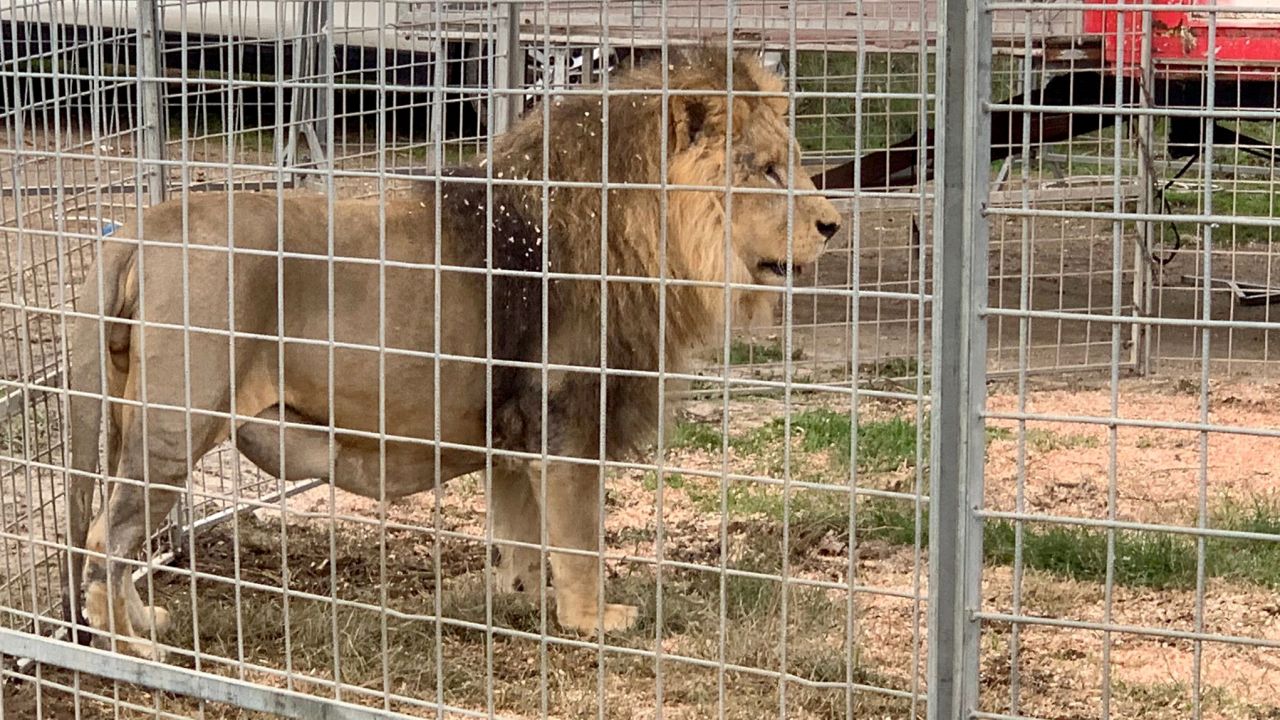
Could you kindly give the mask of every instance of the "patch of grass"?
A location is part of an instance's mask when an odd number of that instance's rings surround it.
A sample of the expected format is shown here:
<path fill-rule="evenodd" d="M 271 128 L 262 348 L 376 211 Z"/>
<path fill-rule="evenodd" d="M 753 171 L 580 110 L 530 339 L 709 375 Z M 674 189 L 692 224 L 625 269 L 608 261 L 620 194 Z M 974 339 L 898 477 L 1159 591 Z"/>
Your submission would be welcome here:
<path fill-rule="evenodd" d="M 867 422 L 859 425 L 857 432 L 857 464 L 860 469 L 873 472 L 891 471 L 914 462 L 917 438 L 915 424 L 901 417 L 888 420 Z M 836 461 L 847 467 L 854 439 L 852 422 L 849 416 L 824 409 L 803 411 L 791 417 L 791 432 L 799 441 L 799 449 L 807 453 L 829 452 Z M 785 419 L 776 418 L 767 424 L 732 441 L 735 448 L 746 453 L 765 453 L 781 444 L 786 428 Z"/>
<path fill-rule="evenodd" d="M 1254 190 L 1246 187 L 1226 192 L 1214 192 L 1213 214 L 1272 219 L 1280 209 L 1280 199 L 1272 192 L 1260 189 Z M 1214 237 L 1218 242 L 1235 241 L 1243 243 L 1266 242 L 1276 238 L 1277 228 L 1268 226 L 1227 223 L 1219 226 L 1214 230 Z M 1202 192 L 1192 190 L 1170 190 L 1164 194 L 1172 212 L 1183 214 L 1197 214 L 1205 212 Z M 1184 229 L 1184 235 L 1189 231 Z"/>
<path fill-rule="evenodd" d="M 1013 440 L 1016 436 L 1015 431 L 1009 428 L 987 425 L 985 429 L 986 438 L 988 442 L 995 441 L 1004 441 Z"/>
<path fill-rule="evenodd" d="M 780 340 L 767 343 L 755 343 L 737 339 L 731 341 L 729 352 L 729 365 L 769 364 L 782 362 L 786 356 L 784 347 Z M 791 358 L 794 362 L 803 358 L 803 350 L 798 346 L 793 346 Z"/>
<path fill-rule="evenodd" d="M 40 404 L 34 404 L 30 409 L 19 414 L 12 415 L 0 423 L 0 447 L 7 456 L 15 458 L 27 458 L 50 446 L 53 434 L 57 434 L 58 428 L 50 426 L 49 417 L 44 406 Z"/>
<path fill-rule="evenodd" d="M 1121 530 L 1115 532 L 1115 583 L 1159 589 L 1195 587 L 1197 561 L 1197 540 L 1189 535 Z M 1023 524 L 1023 566 L 1078 581 L 1105 582 L 1107 566 L 1107 531 L 1095 528 L 1042 523 Z M 1280 541 L 1209 538 L 1205 540 L 1206 575 L 1258 584 L 1272 589 L 1280 588 Z M 859 505 L 859 536 L 901 545 L 913 545 L 915 534 L 914 510 L 909 504 L 872 498 Z M 1280 535 L 1280 508 L 1260 503 L 1246 507 L 1227 505 L 1216 511 L 1211 526 L 1219 529 Z M 1014 559 L 1016 529 L 1014 522 L 998 519 L 985 521 L 983 536 L 984 559 L 990 564 L 1011 565 Z M 921 533 L 927 543 L 927 511 Z"/>
<path fill-rule="evenodd" d="M 1106 580 L 1108 533 L 1097 529 L 1074 526 L 1030 524 L 1023 527 L 1023 566 L 1079 581 L 1102 582 Z M 1195 567 L 1194 553 L 1187 553 L 1185 539 L 1162 533 L 1136 533 L 1124 531 L 1117 533 L 1115 541 L 1115 582 L 1125 585 L 1159 588 L 1184 587 L 1188 581 L 1194 581 Z M 984 556 L 988 563 L 1010 565 L 1014 561 L 1016 532 L 1015 524 L 1008 520 L 987 521 L 984 530 Z"/>
<path fill-rule="evenodd" d="M 1130 683 L 1115 679 L 1112 683 L 1114 695 L 1120 703 L 1132 703 L 1135 711 L 1141 712 L 1145 709 L 1158 708 L 1183 712 L 1191 712 L 1191 691 L 1184 683 L 1170 682 L 1147 684 Z"/>
<path fill-rule="evenodd" d="M 920 93 L 920 55 L 913 53 L 873 52 L 864 54 L 861 86 L 858 82 L 857 54 L 851 53 L 805 52 L 797 54 L 797 66 L 793 70 L 801 96 L 796 103 L 797 138 L 805 151 L 842 152 L 883 148 L 908 136 L 915 131 L 919 121 L 920 103 L 924 102 L 931 118 L 933 103 L 921 98 L 864 98 L 859 109 L 852 94 L 860 89 L 866 93 Z M 850 97 L 805 97 L 806 92 L 849 93 Z M 931 84 L 935 65 L 933 56 L 927 56 L 926 73 Z M 862 113 L 860 136 L 855 132 L 855 110 Z"/>
<path fill-rule="evenodd" d="M 920 94 L 934 90 L 936 85 L 936 57 L 926 54 L 922 86 L 921 57 L 917 52 L 865 52 L 860 85 L 856 53 L 822 52 L 799 52 L 793 72 L 799 93 L 796 109 L 797 139 L 805 152 L 825 151 L 831 153 L 881 149 L 906 138 L 918 129 L 922 108 L 928 125 L 934 121 L 934 101 L 923 97 L 864 97 L 859 108 L 854 94 L 860 90 L 864 93 Z M 992 98 L 999 101 L 1008 98 L 1017 82 L 1017 65 L 1012 58 L 998 57 L 993 60 Z M 805 93 L 848 93 L 847 97 L 830 96 L 816 97 Z M 855 111 L 861 112 L 861 128 L 855 128 Z"/>
<path fill-rule="evenodd" d="M 722 499 L 719 483 L 691 482 L 680 476 L 666 480 L 669 487 L 681 487 L 702 513 L 727 512 L 733 518 L 763 518 L 760 528 L 779 528 L 785 518 L 792 542 L 790 552 L 803 552 L 825 537 L 848 538 L 848 496 L 841 493 L 800 489 L 792 491 L 789 505 L 776 485 L 730 483 Z M 1157 588 L 1188 588 L 1195 584 L 1198 547 L 1195 537 L 1183 534 L 1119 530 L 1114 533 L 1114 580 L 1119 584 Z M 1080 581 L 1105 582 L 1107 575 L 1109 534 L 1101 528 L 1030 522 L 1022 524 L 1022 559 L 1025 567 Z M 1204 541 L 1206 574 L 1280 588 L 1280 542 L 1209 538 Z M 901 418 L 863 423 L 857 430 L 857 468 L 870 472 L 889 472 L 914 463 L 918 434 L 914 424 Z M 855 437 L 849 415 L 824 409 L 804 411 L 791 416 L 792 453 L 803 455 L 827 453 L 837 467 L 847 467 Z M 860 537 L 902 546 L 915 544 L 915 509 L 907 503 L 877 499 L 860 500 L 856 524 Z M 1263 503 L 1226 505 L 1214 512 L 1211 527 L 1280 536 L 1280 508 Z M 779 418 L 729 441 L 737 452 L 762 457 L 780 467 L 786 424 Z M 992 519 L 984 523 L 984 559 L 991 564 L 1009 565 L 1014 559 L 1018 529 L 1012 521 Z M 1058 433 L 1036 428 L 1027 431 L 1028 446 L 1038 452 L 1099 446 L 1098 437 Z M 704 424 L 677 425 L 678 444 L 715 452 L 722 446 L 719 432 Z M 987 430 L 988 441 L 1016 441 L 1016 431 L 994 426 Z M 656 488 L 656 480 L 646 479 L 646 488 Z"/>
<path fill-rule="evenodd" d="M 1096 437 L 1080 434 L 1063 434 L 1039 428 L 1029 428 L 1025 435 L 1027 446 L 1037 452 L 1043 453 L 1063 449 L 1090 448 L 1098 447 L 1102 442 Z M 986 426 L 986 435 L 988 442 L 995 441 L 1018 441 L 1018 431 L 1011 428 L 995 426 Z"/>
<path fill-rule="evenodd" d="M 915 508 L 911 503 L 880 498 L 870 498 L 861 503 L 858 508 L 858 532 L 860 538 L 880 541 L 895 545 L 915 545 L 916 535 Z M 922 524 L 921 531 L 921 539 L 922 545 L 928 541 L 927 508 L 922 508 L 921 513 Z"/>
<path fill-rule="evenodd" d="M 1044 453 L 1062 449 L 1093 448 L 1097 447 L 1102 443 L 1097 437 L 1083 434 L 1062 434 L 1042 429 L 1034 428 L 1026 431 L 1026 439 L 1029 446 L 1038 452 Z"/>
<path fill-rule="evenodd" d="M 443 161 L 447 166 L 461 165 L 475 158 L 483 153 L 484 148 L 475 143 L 461 142 L 445 142 L 441 149 Z M 433 143 L 417 144 L 407 148 L 396 148 L 388 151 L 395 158 L 421 162 L 435 159 L 435 147 Z M 377 138 L 366 138 L 366 142 L 375 143 Z"/>
<path fill-rule="evenodd" d="M 863 364 L 860 369 L 863 374 L 887 379 L 898 380 L 915 379 L 919 371 L 919 363 L 915 357 L 905 357 L 901 358 L 893 358 L 878 362 Z"/>
<path fill-rule="evenodd" d="M 664 486 L 668 488 L 681 489 L 686 485 L 684 476 L 679 473 L 664 473 Z M 654 492 L 657 488 L 657 473 L 653 471 L 647 471 L 642 480 L 642 485 L 647 491 Z"/>
<path fill-rule="evenodd" d="M 708 423 L 687 421 L 682 420 L 677 422 L 668 446 L 673 449 L 694 449 L 706 452 L 719 453 L 723 447 L 723 437 L 718 428 Z"/>

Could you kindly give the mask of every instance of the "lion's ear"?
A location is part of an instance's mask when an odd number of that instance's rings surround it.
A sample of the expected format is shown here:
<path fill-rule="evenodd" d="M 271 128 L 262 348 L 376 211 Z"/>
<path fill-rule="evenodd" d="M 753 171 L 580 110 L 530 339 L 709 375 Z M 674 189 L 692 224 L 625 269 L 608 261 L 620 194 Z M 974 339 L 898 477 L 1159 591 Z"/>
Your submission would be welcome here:
<path fill-rule="evenodd" d="M 726 106 L 724 98 L 712 96 L 676 96 L 671 99 L 671 141 L 670 150 L 673 154 L 683 151 L 705 137 L 722 137 L 726 130 Z M 745 105 L 736 100 L 735 112 L 741 109 L 745 115 L 746 110 Z M 745 118 L 735 117 L 735 128 L 739 128 Z"/>
<path fill-rule="evenodd" d="M 681 152 L 695 144 L 707 128 L 709 110 L 706 98 L 694 96 L 674 96 L 670 102 L 670 150 L 673 154 Z"/>

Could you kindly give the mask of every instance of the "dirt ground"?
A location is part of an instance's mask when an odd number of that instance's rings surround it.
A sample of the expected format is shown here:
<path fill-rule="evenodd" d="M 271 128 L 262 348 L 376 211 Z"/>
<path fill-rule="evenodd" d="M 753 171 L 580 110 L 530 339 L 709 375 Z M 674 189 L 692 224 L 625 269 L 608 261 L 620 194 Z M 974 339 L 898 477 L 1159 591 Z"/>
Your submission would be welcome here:
<path fill-rule="evenodd" d="M 486 618 L 483 480 L 469 476 L 437 495 L 423 494 L 379 508 L 376 502 L 320 488 L 289 498 L 287 531 L 274 506 L 200 533 L 198 557 L 180 556 L 173 571 L 159 572 L 153 591 L 175 614 L 170 661 L 190 667 L 197 637 L 203 668 L 277 685 L 291 662 L 297 687 L 328 694 L 337 652 L 340 677 L 358 687 L 430 701 L 439 695 L 452 707 L 484 711 L 489 696 L 502 717 L 535 717 L 544 701 L 553 718 L 595 714 L 602 695 L 605 717 L 627 717 L 658 702 L 656 660 L 606 650 L 603 691 L 597 684 L 597 649 L 551 644 L 544 661 L 535 638 L 497 634 L 489 644 L 482 628 Z M 785 571 L 793 581 L 829 583 L 832 590 L 730 577 L 721 592 L 719 565 L 772 576 L 783 571 L 774 489 L 735 480 L 720 511 L 713 481 L 696 475 L 728 464 L 731 476 L 751 475 L 769 467 L 771 451 L 735 446 L 727 458 L 704 447 L 678 447 L 663 465 L 685 479 L 664 485 L 661 519 L 663 533 L 662 628 L 656 615 L 657 499 L 653 475 L 637 471 L 611 478 L 607 526 L 609 586 L 613 595 L 641 605 L 644 620 L 638 630 L 610 639 L 610 646 L 650 653 L 662 650 L 663 711 L 673 717 L 705 717 L 717 707 L 721 639 L 727 664 L 725 716 L 749 718 L 776 713 L 780 683 L 736 668 L 781 669 L 781 640 L 787 638 L 787 717 L 865 717 L 904 717 L 913 711 L 909 700 L 805 686 L 845 679 L 902 692 L 923 690 L 928 565 L 915 547 L 876 539 L 853 543 L 839 532 L 811 536 L 798 498 Z M 1105 685 L 1116 717 L 1179 718 L 1189 714 L 1198 654 L 1201 709 L 1208 718 L 1269 718 L 1280 711 L 1280 656 L 1273 649 L 1111 633 L 1022 624 L 1017 628 L 1018 710 L 1034 717 L 1097 718 Z M 1025 568 L 1016 587 L 1011 566 L 990 563 L 983 576 L 984 611 L 1011 613 L 1016 588 L 1020 615 L 1225 635 L 1280 643 L 1280 612 L 1272 587 L 1209 577 L 1200 614 L 1194 589 L 1138 587 L 1070 579 L 1057 573 Z M 987 507 L 1012 511 L 1019 486 L 1026 512 L 1055 516 L 1106 518 L 1110 452 L 1105 426 L 1030 422 L 1020 482 L 1017 437 L 998 432 L 988 448 Z M 1199 450 L 1192 438 L 1149 431 L 1116 435 L 1115 517 L 1142 522 L 1195 525 Z M 1270 503 L 1276 499 L 1274 464 L 1256 460 L 1280 455 L 1280 439 L 1216 434 L 1209 438 L 1207 505 L 1231 501 Z M 1198 396 L 1166 380 L 1127 380 L 1120 385 L 1120 416 L 1179 421 L 1197 416 Z M 1211 421 L 1241 428 L 1272 428 L 1280 391 L 1270 384 L 1215 384 Z M 1009 712 L 1013 631 L 1005 622 L 985 625 L 982 657 L 984 709 Z M 1030 412 L 1105 416 L 1113 401 L 1108 387 L 1034 388 L 1024 399 Z M 488 598 L 493 625 L 537 636 L 544 618 L 537 599 Z M 732 400 L 729 434 L 745 438 L 787 411 L 776 398 Z M 182 714 L 196 709 L 191 700 L 81 679 L 88 686 L 147 708 Z M 806 455 L 798 445 L 791 459 L 812 478 L 847 484 L 849 476 L 826 451 Z M 907 466 L 857 476 L 860 488 L 912 492 L 918 473 Z M 865 402 L 859 409 L 861 422 L 914 414 L 910 404 Z M 686 419 L 720 427 L 719 401 L 689 404 Z M 835 396 L 798 402 L 791 413 L 848 409 Z M 237 569 L 245 587 L 237 600 L 230 583 L 202 575 L 191 600 L 189 570 L 232 579 Z M 1017 393 L 997 386 L 988 405 L 994 413 L 1018 406 Z M 10 690 L 9 707 L 29 707 L 36 693 L 25 683 Z M 46 708 L 68 708 L 68 695 L 47 688 L 39 694 Z M 449 622 L 439 628 L 431 618 L 437 597 Z M 445 676 L 437 686 L 435 642 L 440 642 Z M 206 717 L 239 717 L 234 711 L 207 706 Z M 382 604 L 393 610 L 382 646 Z M 69 682 L 71 676 L 46 669 L 45 679 Z M 550 637 L 561 638 L 550 616 L 545 616 Z M 834 590 L 852 579 L 859 592 Z M 281 608 L 287 582 L 291 616 Z M 383 550 L 377 524 L 389 527 Z M 441 540 L 433 533 L 438 501 Z M 106 705 L 86 703 L 87 717 Z"/>
<path fill-rule="evenodd" d="M 482 479 L 475 477 L 388 506 L 320 488 L 289 498 L 286 524 L 277 509 L 263 508 L 199 533 L 194 557 L 184 552 L 146 588 L 175 613 L 169 662 L 210 671 L 331 696 L 338 677 L 349 700 L 435 717 L 410 699 L 512 717 L 636 717 L 661 702 L 665 716 L 757 718 L 911 717 L 924 711 L 928 563 L 912 538 L 886 539 L 868 505 L 859 504 L 849 527 L 847 485 L 891 496 L 894 511 L 911 516 L 928 470 L 913 461 L 852 473 L 831 451 L 754 441 L 786 413 L 850 412 L 847 394 L 797 393 L 789 407 L 775 397 L 737 397 L 729 401 L 727 456 L 703 443 L 676 447 L 663 465 L 679 479 L 636 470 L 611 477 L 606 530 L 608 582 L 614 597 L 642 606 L 642 625 L 601 647 L 564 642 L 539 598 L 507 598 L 486 593 Z M 1194 526 L 1204 477 L 1204 506 L 1277 503 L 1280 439 L 1258 435 L 1155 430 L 1071 422 L 1029 422 L 1024 437 L 1012 419 L 990 420 L 985 508 L 1069 517 Z M 1062 720 L 1098 717 L 1105 704 L 1113 717 L 1180 718 L 1191 715 L 1195 696 L 1207 719 L 1280 717 L 1280 654 L 1270 648 L 1051 626 L 984 624 L 982 708 Z M 911 202 L 863 202 L 854 240 L 844 233 L 807 282 L 845 293 L 795 296 L 793 320 L 796 376 L 833 385 L 911 393 L 919 338 L 927 350 L 930 333 L 918 295 L 934 258 L 912 244 Z M 989 561 L 983 578 L 983 611 L 1217 634 L 1280 643 L 1275 587 L 1234 577 L 1207 577 L 1201 604 L 1196 588 L 1113 585 L 1042 569 Z M 1102 374 L 1032 377 L 1022 396 L 1011 379 L 991 386 L 990 413 L 1199 422 L 1201 335 L 1183 327 L 1163 327 L 1149 337 L 1157 372 L 1152 378 L 1123 377 L 1114 394 Z M 1113 247 L 1109 221 L 995 219 L 992 226 L 990 304 L 1017 309 L 1023 292 L 1024 238 L 1034 238 L 1026 303 L 1041 310 L 1111 312 Z M 75 717 L 72 683 L 80 683 L 79 717 L 252 717 L 232 708 L 44 668 L 39 679 L 5 683 L 0 717 Z M 1280 402 L 1271 332 L 1236 329 L 1211 334 L 1210 423 L 1272 431 Z M 50 534 L 56 525 L 30 522 L 56 514 L 57 503 L 28 489 L 57 487 L 58 478 L 5 460 L 0 483 L 0 526 L 9 574 L 29 573 L 33 534 Z M 1095 323 L 1036 319 L 1027 324 L 1026 367 L 1041 370 L 1107 365 L 1113 357 L 1111 328 Z M 80 270 L 52 240 L 17 239 L 18 200 L 1 197 L 5 264 L 35 266 L 22 288 L 27 304 L 50 308 L 59 282 L 73 287 Z M 56 357 L 58 323 L 1 309 L 6 378 L 23 378 Z M 1198 292 L 1179 278 L 1199 271 L 1201 254 L 1185 250 L 1164 268 L 1156 309 L 1161 317 L 1188 318 L 1199 313 Z M 1249 246 L 1215 252 L 1214 264 L 1254 280 L 1273 276 L 1275 259 L 1267 247 Z M 989 323 L 992 368 L 1005 371 L 1019 368 L 1019 321 L 1006 318 Z M 7 431 L 5 456 L 56 462 L 56 422 L 35 439 Z M 917 419 L 912 402 L 864 397 L 856 407 L 859 423 Z M 720 429 L 724 403 L 704 396 L 685 405 L 684 421 Z M 781 446 L 789 447 L 793 477 L 823 486 L 788 499 L 764 479 L 783 477 Z M 1241 307 L 1218 293 L 1211 316 L 1222 319 L 1272 320 L 1267 307 Z M 232 462 L 228 452 L 209 461 L 202 487 L 225 498 Z M 1132 243 L 1125 238 L 1120 296 L 1127 305 L 1132 279 Z M 31 587 L 7 584 L 0 597 L 25 608 Z M 772 377 L 776 358 L 733 372 Z M 374 183 L 344 182 L 340 195 L 376 193 Z M 754 340 L 768 347 L 782 326 L 755 328 Z M 1117 356 L 1126 363 L 1133 348 L 1126 330 Z M 54 182 L 50 167 L 31 175 Z"/>

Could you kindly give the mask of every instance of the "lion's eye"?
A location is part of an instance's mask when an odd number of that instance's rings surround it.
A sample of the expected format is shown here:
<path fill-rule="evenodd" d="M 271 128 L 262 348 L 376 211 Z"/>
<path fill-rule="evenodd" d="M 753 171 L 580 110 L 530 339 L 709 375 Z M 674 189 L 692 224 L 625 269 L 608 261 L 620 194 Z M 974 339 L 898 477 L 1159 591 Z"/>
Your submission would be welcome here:
<path fill-rule="evenodd" d="M 778 186 L 781 186 L 785 184 L 779 171 L 776 165 L 771 164 L 766 167 L 765 173 L 766 177 L 773 183 Z"/>

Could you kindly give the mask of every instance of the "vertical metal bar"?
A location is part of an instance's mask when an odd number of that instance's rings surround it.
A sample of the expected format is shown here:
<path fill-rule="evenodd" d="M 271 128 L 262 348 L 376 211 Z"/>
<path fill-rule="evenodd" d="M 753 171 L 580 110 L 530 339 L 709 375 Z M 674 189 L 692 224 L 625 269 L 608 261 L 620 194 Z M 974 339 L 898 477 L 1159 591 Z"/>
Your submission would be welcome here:
<path fill-rule="evenodd" d="M 496 51 L 493 88 L 496 90 L 493 135 L 505 133 L 518 118 L 523 105 L 520 96 L 511 92 L 523 85 L 524 55 L 520 47 L 519 37 L 521 2 L 509 2 L 504 4 L 505 10 L 499 17 L 496 38 Z"/>
<path fill-rule="evenodd" d="M 945 0 L 939 21 L 941 114 L 936 149 L 940 183 L 934 227 L 938 243 L 934 261 L 933 356 L 929 602 L 929 636 L 932 642 L 928 663 L 929 719 L 952 720 L 965 717 L 977 707 L 980 624 L 974 614 L 981 608 L 981 522 L 975 511 L 981 504 L 985 440 L 981 410 L 985 399 L 987 262 L 988 227 L 985 212 L 989 174 L 990 117 L 986 110 L 991 77 L 990 18 L 979 1 Z"/>
<path fill-rule="evenodd" d="M 1103 623 L 1111 623 L 1114 614 L 1117 558 L 1117 534 L 1114 528 L 1108 528 L 1106 534 L 1106 560 L 1103 593 Z M 1112 676 L 1112 652 L 1114 641 L 1111 632 L 1102 634 L 1099 715 L 1102 720 L 1109 720 L 1112 716 L 1112 695 L 1114 683 Z M 1117 426 L 1111 425 L 1108 429 L 1107 494 L 1106 511 L 1109 522 L 1118 518 L 1118 467 L 1119 436 Z M 1113 417 L 1119 414 L 1119 380 L 1120 328 L 1114 322 L 1109 329 L 1111 344 L 1109 387 L 1109 410 Z M 1118 220 L 1112 223 L 1112 314 L 1119 316 L 1123 230 L 1123 223 Z M 1121 123 L 1117 117 L 1112 136 L 1113 176 L 1119 178 L 1121 174 L 1122 144 Z M 1125 46 L 1127 38 L 1125 31 L 1117 34 L 1117 78 L 1123 83 L 1126 77 Z M 1118 181 L 1113 183 L 1112 212 L 1119 213 L 1124 209 Z M 1133 19 L 1122 11 L 1117 14 L 1119 28 L 1128 28 Z M 1116 92 L 1112 107 L 1119 111 L 1125 102 L 1124 93 Z"/>
<path fill-rule="evenodd" d="M 334 140 L 333 135 L 333 70 L 334 52 L 332 8 L 334 0 L 320 0 L 308 4 L 307 8 L 313 12 L 312 25 L 306 26 L 306 31 L 314 32 L 314 71 L 323 77 L 324 87 L 315 86 L 314 134 L 309 136 L 312 140 L 313 162 L 320 168 L 332 169 Z M 326 175 L 326 180 L 332 176 Z"/>
<path fill-rule="evenodd" d="M 1210 114 L 1202 119 L 1202 206 L 1205 216 L 1214 214 L 1213 180 L 1215 155 L 1214 125 L 1216 61 L 1217 53 L 1218 15 L 1215 7 L 1208 10 L 1207 45 L 1204 91 L 1204 107 Z M 1217 223 L 1205 223 L 1202 230 L 1201 260 L 1204 280 L 1201 286 L 1201 317 L 1206 320 L 1212 319 L 1213 281 L 1213 265 Z M 1210 393 L 1213 328 L 1204 327 L 1200 335 L 1200 370 L 1198 420 L 1205 425 L 1210 421 Z M 1201 635 L 1205 632 L 1207 540 L 1202 533 L 1196 539 L 1196 568 L 1195 601 L 1193 614 L 1194 632 Z M 1203 532 L 1208 526 L 1208 482 L 1209 432 L 1203 429 L 1198 435 L 1198 482 L 1196 528 Z M 1193 643 L 1192 672 L 1192 717 L 1199 720 L 1203 717 L 1204 675 L 1203 660 L 1204 640 L 1196 639 Z"/>
<path fill-rule="evenodd" d="M 1151 311 L 1153 277 L 1150 254 L 1155 244 L 1155 224 L 1150 221 L 1141 221 L 1137 228 L 1140 240 L 1135 250 L 1132 298 L 1135 314 L 1142 316 Z M 1137 119 L 1138 180 L 1139 188 L 1138 212 L 1144 214 L 1155 213 L 1154 183 L 1158 180 L 1154 175 L 1154 116 L 1142 113 Z M 1139 85 L 1137 89 L 1139 107 L 1145 109 L 1152 106 L 1155 79 L 1152 52 L 1152 12 L 1143 10 Z M 1139 374 L 1146 375 L 1150 372 L 1151 355 L 1150 346 L 1150 326 L 1135 323 L 1132 328 L 1132 343 L 1133 361 Z"/>
<path fill-rule="evenodd" d="M 308 0 L 303 5 L 298 37 L 294 41 L 293 80 L 295 84 L 291 100 L 289 138 L 284 151 L 284 164 L 298 164 L 297 149 L 299 134 L 305 139 L 311 154 L 311 163 L 319 168 L 327 168 L 332 145 L 328 140 L 328 112 L 327 95 L 315 84 L 315 78 L 323 72 L 327 58 L 332 58 L 333 47 L 325 30 L 331 23 L 331 0 Z M 308 174 L 300 177 L 299 182 L 314 182 L 316 176 Z"/>
<path fill-rule="evenodd" d="M 139 0 L 137 5 L 139 29 L 138 42 L 139 104 L 142 160 L 151 162 L 143 165 L 143 177 L 150 205 L 164 201 L 165 189 L 165 172 L 162 164 L 156 161 L 164 160 L 164 148 L 166 135 L 160 79 L 161 49 L 160 35 L 163 31 L 159 4 L 154 0 Z"/>

